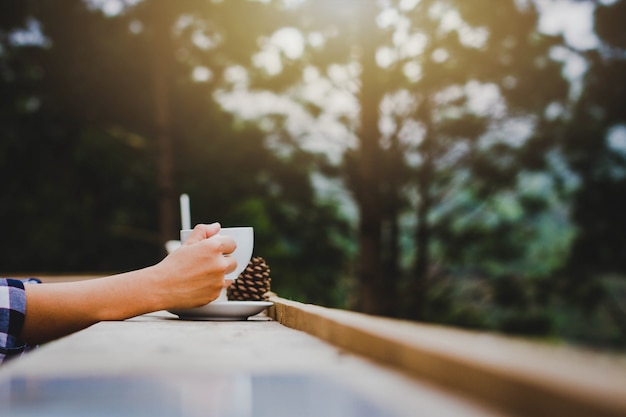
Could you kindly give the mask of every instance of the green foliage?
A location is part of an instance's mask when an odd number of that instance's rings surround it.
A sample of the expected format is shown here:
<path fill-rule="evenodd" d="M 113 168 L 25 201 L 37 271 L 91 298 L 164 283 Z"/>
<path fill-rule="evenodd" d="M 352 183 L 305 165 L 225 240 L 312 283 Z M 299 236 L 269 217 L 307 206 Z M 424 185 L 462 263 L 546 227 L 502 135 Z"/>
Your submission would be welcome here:
<path fill-rule="evenodd" d="M 37 19 L 46 38 L 45 44 L 28 46 L 15 44 L 2 35 L 1 74 L 0 174 L 5 178 L 0 208 L 3 242 L 0 264 L 3 271 L 65 272 L 102 271 L 110 272 L 140 267 L 160 260 L 164 247 L 158 236 L 157 146 L 153 131 L 152 58 L 153 22 L 151 17 L 155 2 L 143 2 L 117 16 L 107 17 L 78 0 L 59 3 L 40 2 L 2 26 L 4 31 L 24 27 L 26 14 Z M 212 96 L 220 84 L 221 71 L 229 65 L 249 63 L 262 33 L 275 25 L 269 5 L 247 2 L 212 3 L 187 1 L 171 3 L 170 18 L 187 14 L 196 17 L 180 29 L 175 50 L 164 50 L 165 59 L 171 60 L 171 100 L 177 189 L 191 194 L 194 222 L 220 221 L 224 225 L 253 225 L 257 234 L 256 254 L 265 258 L 273 270 L 275 291 L 320 303 L 335 304 L 342 302 L 332 295 L 346 263 L 346 253 L 338 244 L 349 230 L 333 204 L 317 200 L 310 179 L 311 158 L 301 151 L 282 159 L 267 148 L 264 135 L 255 125 L 240 123 L 216 104 Z M 208 54 L 190 40 L 200 32 L 223 40 Z M 196 65 L 208 65 L 216 76 L 214 82 L 196 82 L 190 77 Z"/>
<path fill-rule="evenodd" d="M 0 231 L 3 237 L 0 266 L 3 271 L 119 271 L 157 262 L 164 255 L 158 206 L 182 192 L 191 195 L 193 221 L 255 226 L 255 255 L 264 257 L 272 269 L 273 289 L 281 295 L 303 301 L 342 307 L 362 306 L 368 290 L 377 312 L 460 326 L 614 346 L 624 344 L 622 277 L 626 274 L 625 193 L 626 176 L 624 54 L 623 18 L 626 1 L 596 7 L 596 31 L 603 48 L 577 53 L 589 65 L 580 95 L 573 96 L 557 55 L 564 39 L 537 32 L 538 13 L 532 2 L 480 0 L 422 0 L 416 3 L 309 0 L 301 2 L 267 1 L 143 0 L 110 17 L 83 0 L 28 2 L 0 1 Z M 345 218 L 345 206 L 321 194 L 311 179 L 320 173 L 344 185 L 342 197 L 356 203 L 356 218 Z M 255 95 L 289 100 L 291 109 L 274 108 L 274 100 L 255 107 L 252 116 L 224 110 L 222 97 L 234 94 L 240 107 L 250 109 Z M 164 180 L 161 137 L 171 138 L 173 173 Z M 276 38 L 286 27 L 301 42 L 301 53 L 290 53 Z M 307 150 L 314 140 L 326 140 L 339 150 L 328 156 Z M 42 36 L 21 36 L 31 43 L 18 42 L 15 34 L 38 23 Z"/>

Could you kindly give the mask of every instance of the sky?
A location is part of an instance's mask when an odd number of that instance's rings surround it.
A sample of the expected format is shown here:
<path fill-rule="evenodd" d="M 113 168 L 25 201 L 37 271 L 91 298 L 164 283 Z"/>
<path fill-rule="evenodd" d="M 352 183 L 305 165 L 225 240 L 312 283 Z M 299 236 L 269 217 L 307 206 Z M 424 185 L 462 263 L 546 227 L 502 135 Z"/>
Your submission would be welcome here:
<path fill-rule="evenodd" d="M 597 39 L 593 34 L 592 15 L 594 6 L 592 1 L 550 0 L 534 0 L 540 9 L 542 14 L 540 25 L 540 30 L 550 34 L 563 33 L 570 44 L 576 48 L 585 49 L 592 48 L 597 46 Z M 115 15 L 119 13 L 123 10 L 124 4 L 135 4 L 141 0 L 87 0 L 93 7 L 101 9 L 106 15 Z M 610 3 L 614 0 L 600 0 L 601 3 Z M 408 0 L 404 2 L 415 3 L 418 1 L 412 0 Z"/>
<path fill-rule="evenodd" d="M 569 44 L 577 49 L 590 49 L 598 46 L 598 40 L 593 31 L 593 16 L 594 6 L 592 2 L 586 1 L 573 2 L 568 0 L 535 0 L 541 13 L 539 25 L 539 30 L 545 33 L 554 35 L 562 33 Z"/>
<path fill-rule="evenodd" d="M 598 41 L 593 32 L 593 22 L 592 22 L 594 6 L 593 2 L 589 1 L 553 0 L 535 0 L 541 13 L 539 29 L 547 34 L 563 34 L 570 45 L 578 49 L 587 49 L 598 46 Z M 86 0 L 93 7 L 101 10 L 108 15 L 117 15 L 123 10 L 125 4 L 135 4 L 141 0 Z M 21 31 L 15 36 L 22 37 L 22 41 L 33 43 L 37 41 L 34 37 L 38 36 L 38 27 L 29 26 L 26 31 Z M 610 3 L 615 0 L 601 0 L 601 3 Z"/>

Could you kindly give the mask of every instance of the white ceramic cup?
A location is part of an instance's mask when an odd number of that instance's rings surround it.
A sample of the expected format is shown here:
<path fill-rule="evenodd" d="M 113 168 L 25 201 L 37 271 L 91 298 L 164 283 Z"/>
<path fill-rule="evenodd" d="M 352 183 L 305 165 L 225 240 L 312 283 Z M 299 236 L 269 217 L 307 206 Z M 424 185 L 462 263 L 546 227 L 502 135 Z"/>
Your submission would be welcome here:
<path fill-rule="evenodd" d="M 254 235 L 252 227 L 222 227 L 219 233 L 222 236 L 228 236 L 235 240 L 237 246 L 234 252 L 225 256 L 234 256 L 237 262 L 237 266 L 235 270 L 225 275 L 225 280 L 234 280 L 244 271 L 252 257 L 254 242 Z M 184 242 L 193 230 L 191 229 L 184 229 L 180 231 L 180 238 L 181 242 Z M 227 301 L 226 289 L 224 289 L 216 301 Z"/>

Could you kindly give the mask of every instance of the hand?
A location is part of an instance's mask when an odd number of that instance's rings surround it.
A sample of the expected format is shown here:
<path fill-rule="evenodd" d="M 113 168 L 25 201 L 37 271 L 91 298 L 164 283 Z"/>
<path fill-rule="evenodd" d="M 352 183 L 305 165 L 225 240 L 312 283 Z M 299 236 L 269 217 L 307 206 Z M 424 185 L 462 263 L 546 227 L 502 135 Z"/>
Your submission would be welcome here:
<path fill-rule="evenodd" d="M 221 227 L 217 222 L 209 225 L 197 225 L 182 246 L 170 254 L 153 268 L 157 271 L 157 277 L 152 284 L 157 286 L 157 292 L 163 299 L 163 309 L 200 307 L 216 299 L 225 285 L 224 275 L 236 269 L 236 261 L 234 257 L 223 256 L 233 252 L 236 248 L 236 243 L 232 238 L 218 235 Z"/>

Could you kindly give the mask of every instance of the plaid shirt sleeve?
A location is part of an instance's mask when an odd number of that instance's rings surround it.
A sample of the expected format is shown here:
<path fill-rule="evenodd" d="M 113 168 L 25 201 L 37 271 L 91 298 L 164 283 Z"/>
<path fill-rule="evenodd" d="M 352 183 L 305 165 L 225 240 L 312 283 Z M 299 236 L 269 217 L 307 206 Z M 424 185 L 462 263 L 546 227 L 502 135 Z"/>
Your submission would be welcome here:
<path fill-rule="evenodd" d="M 26 312 L 26 299 L 24 282 L 41 282 L 36 279 L 30 279 L 24 280 L 0 278 L 0 363 L 13 356 L 18 356 L 32 347 L 25 344 L 19 339 L 19 335 L 22 329 Z"/>

